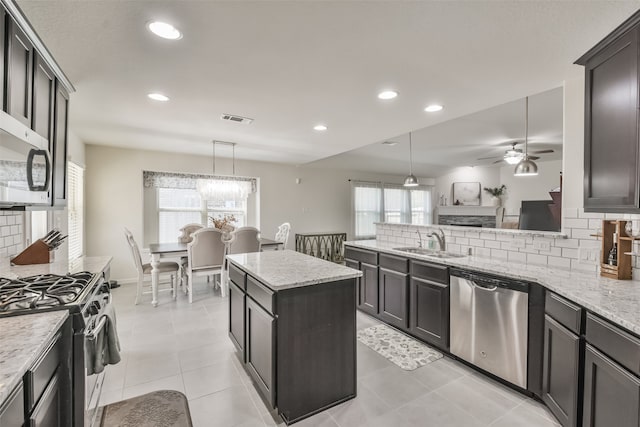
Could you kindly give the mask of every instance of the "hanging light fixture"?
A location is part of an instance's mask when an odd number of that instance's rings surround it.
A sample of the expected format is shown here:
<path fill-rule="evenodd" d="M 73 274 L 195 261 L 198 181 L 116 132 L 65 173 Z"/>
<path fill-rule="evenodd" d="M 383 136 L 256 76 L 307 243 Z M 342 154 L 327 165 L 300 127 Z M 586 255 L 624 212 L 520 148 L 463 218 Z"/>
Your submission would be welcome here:
<path fill-rule="evenodd" d="M 514 172 L 514 176 L 533 176 L 538 175 L 538 169 L 537 165 L 533 161 L 529 159 L 528 152 L 528 96 L 525 99 L 525 141 L 524 154 L 521 161 L 516 165 Z"/>
<path fill-rule="evenodd" d="M 403 186 L 408 187 L 414 187 L 419 185 L 416 177 L 412 172 L 412 143 L 411 132 L 409 133 L 410 163 L 410 174 L 405 178 Z"/>
<path fill-rule="evenodd" d="M 516 144 L 517 143 L 513 143 L 511 148 L 509 150 L 505 151 L 505 153 L 503 157 L 504 161 L 511 165 L 515 165 L 517 164 L 522 160 L 523 156 L 523 151 L 520 149 L 515 148 Z"/>
<path fill-rule="evenodd" d="M 235 177 L 235 143 L 219 141 L 212 141 L 213 149 L 213 176 L 209 179 L 198 179 L 196 186 L 197 190 L 203 199 L 209 201 L 223 203 L 230 200 L 246 199 L 252 190 L 251 182 L 235 180 L 231 178 L 222 176 L 216 176 L 216 144 L 229 145 L 232 147 L 232 173 Z"/>

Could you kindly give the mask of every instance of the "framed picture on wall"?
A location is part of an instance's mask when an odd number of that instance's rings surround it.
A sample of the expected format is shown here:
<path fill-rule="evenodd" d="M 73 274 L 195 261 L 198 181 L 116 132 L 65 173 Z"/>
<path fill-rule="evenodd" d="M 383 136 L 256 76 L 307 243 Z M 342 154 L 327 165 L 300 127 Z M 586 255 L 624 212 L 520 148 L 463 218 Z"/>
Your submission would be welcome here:
<path fill-rule="evenodd" d="M 476 206 L 480 206 L 481 190 L 481 186 L 480 182 L 456 182 L 452 184 L 453 190 L 453 195 L 452 200 L 454 205 Z"/>

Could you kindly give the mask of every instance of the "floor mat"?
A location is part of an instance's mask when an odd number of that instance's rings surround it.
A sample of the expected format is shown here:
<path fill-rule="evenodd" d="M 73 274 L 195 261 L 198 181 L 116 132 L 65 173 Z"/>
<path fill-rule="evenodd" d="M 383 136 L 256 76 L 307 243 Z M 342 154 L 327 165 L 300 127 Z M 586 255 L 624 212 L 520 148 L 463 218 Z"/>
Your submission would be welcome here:
<path fill-rule="evenodd" d="M 358 340 L 372 349 L 404 370 L 413 370 L 439 359 L 443 357 L 441 353 L 414 339 L 395 330 L 385 325 L 376 325 L 356 332 Z"/>
<path fill-rule="evenodd" d="M 160 390 L 107 405 L 103 407 L 100 427 L 192 427 L 191 417 L 186 396 L 181 392 L 170 390 Z"/>

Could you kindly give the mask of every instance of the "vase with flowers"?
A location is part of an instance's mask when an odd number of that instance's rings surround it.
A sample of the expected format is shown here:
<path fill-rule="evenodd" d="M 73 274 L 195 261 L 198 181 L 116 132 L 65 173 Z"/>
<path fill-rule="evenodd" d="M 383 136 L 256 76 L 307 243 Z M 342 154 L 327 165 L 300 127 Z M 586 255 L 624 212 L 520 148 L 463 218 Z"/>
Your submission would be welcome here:
<path fill-rule="evenodd" d="M 505 186 L 504 184 L 499 187 L 490 188 L 488 187 L 484 187 L 483 190 L 490 194 L 492 197 L 491 201 L 493 206 L 497 206 L 495 207 L 501 206 L 502 202 L 501 196 L 503 196 L 506 192 L 506 184 Z"/>
<path fill-rule="evenodd" d="M 234 224 L 237 220 L 233 214 L 225 214 L 223 215 L 219 215 L 216 217 L 208 217 L 210 223 L 216 228 L 222 231 L 226 235 L 234 230 L 235 228 Z"/>

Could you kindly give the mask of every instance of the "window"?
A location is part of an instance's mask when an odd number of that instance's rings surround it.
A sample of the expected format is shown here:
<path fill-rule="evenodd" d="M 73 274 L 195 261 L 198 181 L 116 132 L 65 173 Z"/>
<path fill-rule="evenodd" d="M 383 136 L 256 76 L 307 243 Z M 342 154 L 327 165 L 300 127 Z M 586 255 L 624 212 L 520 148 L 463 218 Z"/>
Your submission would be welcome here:
<path fill-rule="evenodd" d="M 70 260 L 75 259 L 83 255 L 83 230 L 84 206 L 83 202 L 84 186 L 84 168 L 71 162 L 68 162 L 68 225 L 69 253 L 68 255 Z"/>
<path fill-rule="evenodd" d="M 163 243 L 175 242 L 179 234 L 179 229 L 189 223 L 209 224 L 208 217 L 221 217 L 225 215 L 233 215 L 235 219 L 234 226 L 239 227 L 249 225 L 250 221 L 248 213 L 249 200 L 257 190 L 257 180 L 253 178 L 212 176 L 208 175 L 186 174 L 143 171 L 144 187 L 144 216 L 145 220 L 144 244 L 159 242 Z"/>
<path fill-rule="evenodd" d="M 236 218 L 235 227 L 241 227 L 246 225 L 247 211 L 247 205 L 246 200 L 207 201 L 203 199 L 196 189 L 161 188 L 157 188 L 158 202 L 158 242 L 175 242 L 177 237 L 176 231 L 186 224 L 193 223 L 208 224 L 208 217 L 221 217 L 231 213 Z"/>
<path fill-rule="evenodd" d="M 370 182 L 353 182 L 353 201 L 354 239 L 368 239 L 375 238 L 375 222 L 418 224 L 428 225 L 432 223 L 431 187 L 421 186 L 410 189 L 398 185 Z"/>

